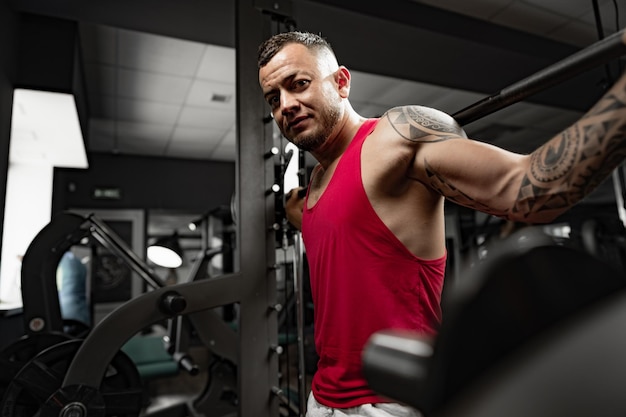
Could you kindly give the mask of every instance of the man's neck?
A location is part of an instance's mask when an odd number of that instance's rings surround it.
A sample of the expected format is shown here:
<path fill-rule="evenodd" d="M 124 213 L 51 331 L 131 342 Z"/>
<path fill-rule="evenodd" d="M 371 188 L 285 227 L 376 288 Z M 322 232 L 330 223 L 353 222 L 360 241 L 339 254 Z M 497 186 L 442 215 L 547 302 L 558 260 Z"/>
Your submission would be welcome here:
<path fill-rule="evenodd" d="M 312 156 L 326 169 L 340 158 L 343 154 L 355 136 L 358 130 L 367 119 L 363 117 L 352 110 L 340 121 L 332 135 L 322 146 L 319 151 L 311 152 Z"/>

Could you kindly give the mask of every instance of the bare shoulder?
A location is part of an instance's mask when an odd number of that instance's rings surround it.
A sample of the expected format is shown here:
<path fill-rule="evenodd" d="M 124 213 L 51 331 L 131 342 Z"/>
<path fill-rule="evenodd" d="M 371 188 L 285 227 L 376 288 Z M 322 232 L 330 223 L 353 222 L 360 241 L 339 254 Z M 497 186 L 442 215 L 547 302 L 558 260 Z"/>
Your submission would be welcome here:
<path fill-rule="evenodd" d="M 429 107 L 414 105 L 406 105 L 392 108 L 385 113 L 383 117 L 387 120 L 390 126 L 403 138 L 412 142 L 430 142 L 461 137 L 467 137 L 461 126 L 457 123 L 455 119 L 446 113 Z"/>

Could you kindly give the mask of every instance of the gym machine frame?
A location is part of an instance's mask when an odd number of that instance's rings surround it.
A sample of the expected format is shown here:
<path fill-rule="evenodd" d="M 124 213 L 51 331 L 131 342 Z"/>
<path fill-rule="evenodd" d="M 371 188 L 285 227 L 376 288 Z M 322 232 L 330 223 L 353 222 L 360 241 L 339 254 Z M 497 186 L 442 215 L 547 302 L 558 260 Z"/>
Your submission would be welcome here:
<path fill-rule="evenodd" d="M 125 342 L 137 332 L 156 322 L 181 315 L 191 315 L 231 303 L 240 303 L 237 358 L 239 417 L 273 416 L 278 414 L 278 358 L 275 350 L 278 341 L 276 301 L 275 238 L 271 225 L 274 221 L 274 202 L 267 191 L 273 182 L 273 162 L 263 157 L 272 144 L 271 127 L 263 123 L 266 105 L 258 91 L 256 63 L 256 48 L 270 33 L 270 16 L 261 14 L 265 8 L 260 2 L 239 0 L 236 2 L 237 122 L 239 141 L 237 173 L 236 209 L 241 263 L 239 272 L 204 280 L 155 289 L 125 303 L 105 317 L 91 332 L 83 342 L 67 370 L 62 386 L 41 409 L 41 416 L 55 416 L 72 411 L 78 417 L 86 415 L 103 415 L 98 387 L 110 362 Z M 286 1 L 275 1 L 268 10 L 289 9 L 291 4 Z"/>
<path fill-rule="evenodd" d="M 160 277 L 140 258 L 101 220 L 92 214 L 84 217 L 73 213 L 62 213 L 54 218 L 33 240 L 25 253 L 22 271 L 22 286 L 25 335 L 36 335 L 48 332 L 64 332 L 55 277 L 57 266 L 63 254 L 83 238 L 90 235 L 105 247 L 120 258 L 153 289 L 166 287 Z M 234 333 L 213 310 L 205 310 L 188 317 L 196 330 L 201 341 L 220 357 L 236 363 Z M 196 260 L 190 274 L 191 282 L 195 282 L 210 259 L 220 248 L 203 248 Z M 186 346 L 181 346 L 175 334 L 170 334 L 171 342 L 175 343 L 173 355 L 183 369 L 193 373 L 195 368 L 182 350 Z"/>

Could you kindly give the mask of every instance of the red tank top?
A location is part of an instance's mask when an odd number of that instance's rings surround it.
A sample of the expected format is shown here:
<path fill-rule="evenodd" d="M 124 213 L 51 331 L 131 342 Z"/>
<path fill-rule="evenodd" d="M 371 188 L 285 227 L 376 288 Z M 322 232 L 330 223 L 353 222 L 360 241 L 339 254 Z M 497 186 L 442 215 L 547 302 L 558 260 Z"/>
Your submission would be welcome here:
<path fill-rule="evenodd" d="M 376 395 L 368 386 L 361 370 L 361 356 L 364 345 L 374 332 L 384 329 L 411 329 L 430 335 L 434 334 L 441 319 L 440 303 L 445 267 L 446 257 L 434 260 L 418 259 L 404 246 L 378 217 L 369 201 L 362 184 L 360 159 L 362 144 L 375 127 L 378 119 L 369 119 L 362 125 L 340 160 L 328 186 L 315 206 L 310 209 L 304 208 L 302 234 L 308 260 L 314 308 L 315 345 L 319 356 L 318 368 L 312 383 L 312 390 L 318 402 L 333 408 L 347 408 L 364 404 L 390 401 Z"/>

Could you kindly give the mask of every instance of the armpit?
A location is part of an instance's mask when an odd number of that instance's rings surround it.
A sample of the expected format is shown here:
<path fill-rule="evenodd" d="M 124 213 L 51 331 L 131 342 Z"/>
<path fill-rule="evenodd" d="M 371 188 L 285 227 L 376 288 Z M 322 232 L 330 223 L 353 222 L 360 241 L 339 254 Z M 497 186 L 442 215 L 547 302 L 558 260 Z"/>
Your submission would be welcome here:
<path fill-rule="evenodd" d="M 390 109 L 385 115 L 393 128 L 403 138 L 413 142 L 433 142 L 446 140 L 461 137 L 467 138 L 467 136 L 459 124 L 449 115 L 443 112 L 427 107 L 413 105 L 411 106 L 403 106 Z"/>

